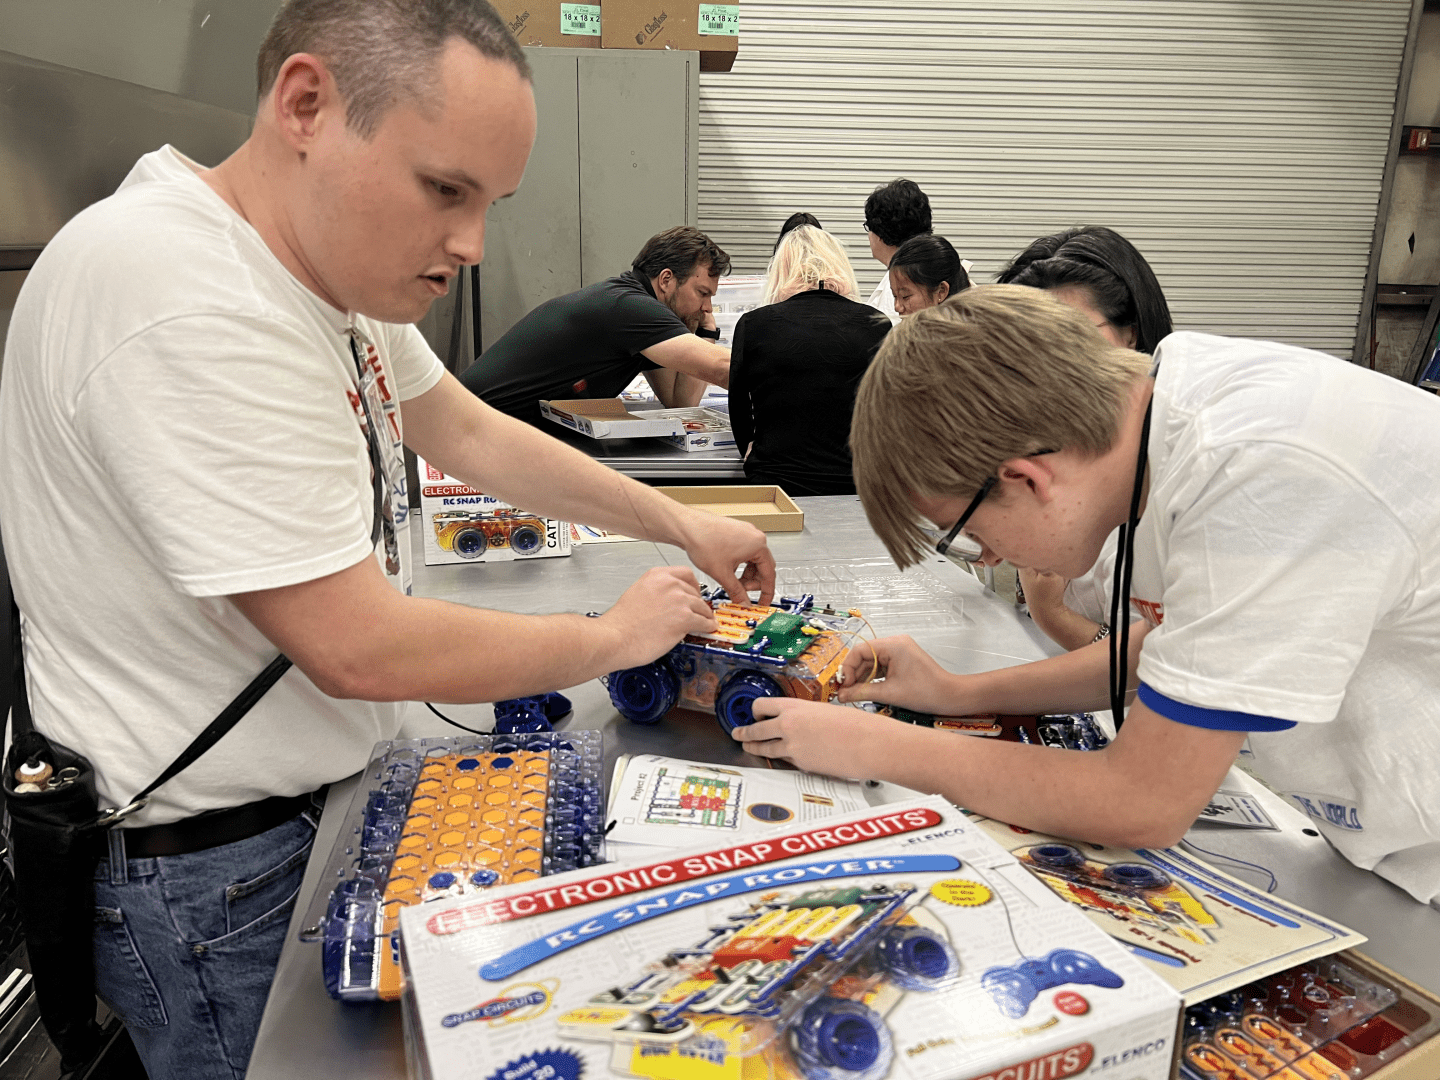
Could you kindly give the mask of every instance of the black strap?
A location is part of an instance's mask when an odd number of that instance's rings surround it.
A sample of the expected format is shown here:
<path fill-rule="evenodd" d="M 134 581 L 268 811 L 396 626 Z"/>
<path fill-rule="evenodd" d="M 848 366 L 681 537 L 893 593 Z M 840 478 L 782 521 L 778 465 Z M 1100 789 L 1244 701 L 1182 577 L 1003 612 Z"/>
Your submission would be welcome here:
<path fill-rule="evenodd" d="M 1111 712 L 1116 731 L 1123 727 L 1125 698 L 1128 688 L 1128 652 L 1130 629 L 1129 607 L 1133 568 L 1134 535 L 1137 528 L 1148 458 L 1148 445 L 1153 405 L 1153 392 L 1144 415 L 1132 495 L 1127 523 L 1121 527 L 1118 542 L 1111 605 L 1110 662 L 1109 667 Z"/>

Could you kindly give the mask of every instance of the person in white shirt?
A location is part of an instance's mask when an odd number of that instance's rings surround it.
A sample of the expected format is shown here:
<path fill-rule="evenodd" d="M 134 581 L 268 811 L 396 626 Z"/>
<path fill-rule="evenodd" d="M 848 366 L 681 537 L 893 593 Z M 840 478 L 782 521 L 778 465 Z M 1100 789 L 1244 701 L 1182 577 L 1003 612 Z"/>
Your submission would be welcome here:
<path fill-rule="evenodd" d="M 20 292 L 7 339 L 0 399 L 0 523 L 24 631 L 24 659 L 36 729 L 91 759 L 103 807 L 126 805 L 280 650 L 295 663 L 236 728 L 114 832 L 96 884 L 95 988 L 125 1023 L 152 1079 L 243 1076 L 314 833 L 309 794 L 362 768 L 375 741 L 396 737 L 403 701 L 484 702 L 561 688 L 656 658 L 687 633 L 714 628 L 692 572 L 675 566 L 648 572 L 602 616 L 514 616 L 409 596 L 404 445 L 453 476 L 532 511 L 675 544 L 732 592 L 773 592 L 774 562 L 758 529 L 688 509 L 487 407 L 449 376 L 413 326 L 465 265 L 481 261 L 487 208 L 518 187 L 534 137 L 536 114 L 526 59 L 493 8 L 479 0 L 289 0 L 260 48 L 260 103 L 251 136 L 226 162 L 208 170 L 168 147 L 142 157 L 116 193 L 74 217 L 47 246 Z"/>
<path fill-rule="evenodd" d="M 756 702 L 757 723 L 736 730 L 748 750 L 819 772 L 887 780 L 944 796 L 977 812 L 1027 828 L 1129 848 L 1175 844 L 1203 808 L 1248 738 L 1257 773 L 1305 814 L 1343 855 L 1430 904 L 1440 899 L 1440 543 L 1440 399 L 1334 357 L 1276 343 L 1175 332 L 1149 357 L 1108 345 L 1084 315 L 1034 289 L 979 286 L 905 320 L 888 336 L 862 382 L 851 432 L 857 487 L 872 525 L 902 567 L 936 549 L 926 521 L 948 533 L 942 549 L 964 532 L 982 560 L 1076 576 L 1093 565 L 1107 536 L 1129 519 L 1139 492 L 1131 597 L 1150 629 L 1132 636 L 1128 667 L 1137 696 L 1117 737 L 1103 750 L 1083 753 L 956 736 L 833 705 L 772 698 Z M 947 673 L 909 638 L 889 638 L 850 653 L 841 701 L 875 700 L 942 714 L 1067 712 L 1107 704 L 1108 641 L 1035 663 L 970 676 Z M 920 414 L 944 418 L 945 431 L 915 421 Z"/>
<path fill-rule="evenodd" d="M 865 202 L 865 228 L 872 256 L 886 268 L 900 245 L 912 237 L 929 233 L 932 227 L 931 210 L 927 196 L 912 180 L 900 178 L 875 188 Z M 893 324 L 899 321 L 887 272 L 883 275 L 868 300 L 869 305 L 885 313 Z"/>
<path fill-rule="evenodd" d="M 1035 240 L 1000 273 L 996 283 L 1025 285 L 1046 290 L 1055 298 L 1081 312 L 1112 345 L 1151 355 L 1173 328 L 1168 305 L 1155 273 L 1138 250 L 1121 235 L 1106 227 L 1091 226 L 1058 232 Z M 1053 640 L 1071 651 L 1109 635 L 1109 592 L 1117 541 L 1112 533 L 1092 570 L 1072 580 L 1026 568 L 1019 572 L 1020 585 L 1032 619 Z"/>

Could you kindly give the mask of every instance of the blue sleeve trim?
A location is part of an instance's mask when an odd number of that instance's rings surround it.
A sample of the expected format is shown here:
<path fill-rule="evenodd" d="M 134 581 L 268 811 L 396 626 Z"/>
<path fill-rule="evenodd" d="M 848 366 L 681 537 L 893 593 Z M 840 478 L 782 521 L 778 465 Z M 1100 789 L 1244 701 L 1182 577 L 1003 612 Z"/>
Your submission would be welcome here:
<path fill-rule="evenodd" d="M 1186 725 L 1218 730 L 1257 732 L 1281 731 L 1297 726 L 1294 721 L 1233 711 L 1205 708 L 1182 703 L 1164 695 L 1142 682 L 1138 690 L 1138 699 L 1154 712 L 1171 720 Z"/>

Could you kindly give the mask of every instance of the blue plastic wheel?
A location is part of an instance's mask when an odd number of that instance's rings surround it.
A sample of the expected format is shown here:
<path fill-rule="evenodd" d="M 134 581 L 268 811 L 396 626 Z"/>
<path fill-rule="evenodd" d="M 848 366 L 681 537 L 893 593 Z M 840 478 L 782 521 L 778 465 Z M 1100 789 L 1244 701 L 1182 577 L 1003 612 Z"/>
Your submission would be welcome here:
<path fill-rule="evenodd" d="M 1104 872 L 1106 879 L 1115 884 L 1141 889 L 1163 888 L 1171 883 L 1169 876 L 1157 868 L 1144 863 L 1117 863 L 1107 866 Z"/>
<path fill-rule="evenodd" d="M 652 724 L 658 721 L 675 705 L 679 695 L 679 680 L 664 657 L 650 664 L 613 673 L 608 677 L 608 689 L 611 700 L 618 712 L 633 723 Z"/>
<path fill-rule="evenodd" d="M 466 527 L 457 531 L 452 540 L 452 547 L 455 553 L 465 559 L 473 559 L 482 555 L 488 546 L 486 538 L 481 530 L 471 527 Z"/>
<path fill-rule="evenodd" d="M 532 525 L 521 525 L 514 528 L 510 535 L 510 546 L 519 555 L 530 555 L 540 550 L 543 546 L 543 535 Z"/>
<path fill-rule="evenodd" d="M 1083 866 L 1085 859 L 1079 849 L 1069 844 L 1051 843 L 1038 845 L 1030 849 L 1029 856 L 1039 867 L 1056 869 Z"/>
<path fill-rule="evenodd" d="M 941 934 L 923 926 L 899 926 L 889 929 L 876 945 L 876 955 L 880 965 L 888 972 L 892 981 L 906 990 L 930 990 L 959 973 L 959 961 L 953 949 Z"/>
<path fill-rule="evenodd" d="M 887 1074 L 893 1057 L 893 1042 L 881 1016 L 863 1003 L 853 1000 L 825 997 L 808 1007 L 791 1033 L 791 1048 L 797 1065 L 808 1080 L 874 1080 Z"/>
<path fill-rule="evenodd" d="M 753 704 L 760 697 L 784 697 L 784 693 L 774 679 L 757 671 L 740 671 L 729 677 L 718 689 L 715 706 L 716 719 L 728 735 L 737 727 L 744 726 L 754 723 Z"/>

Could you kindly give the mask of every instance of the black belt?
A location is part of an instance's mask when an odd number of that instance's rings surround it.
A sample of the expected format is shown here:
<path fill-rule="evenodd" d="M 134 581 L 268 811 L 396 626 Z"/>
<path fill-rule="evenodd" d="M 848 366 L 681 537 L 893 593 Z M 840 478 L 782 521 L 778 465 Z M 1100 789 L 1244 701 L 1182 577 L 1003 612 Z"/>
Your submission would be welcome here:
<path fill-rule="evenodd" d="M 316 795 L 323 795 L 323 791 L 290 797 L 275 796 L 238 807 L 210 811 L 176 822 L 146 827 L 122 829 L 127 858 L 148 858 L 187 854 L 247 839 L 283 824 L 316 805 Z"/>

